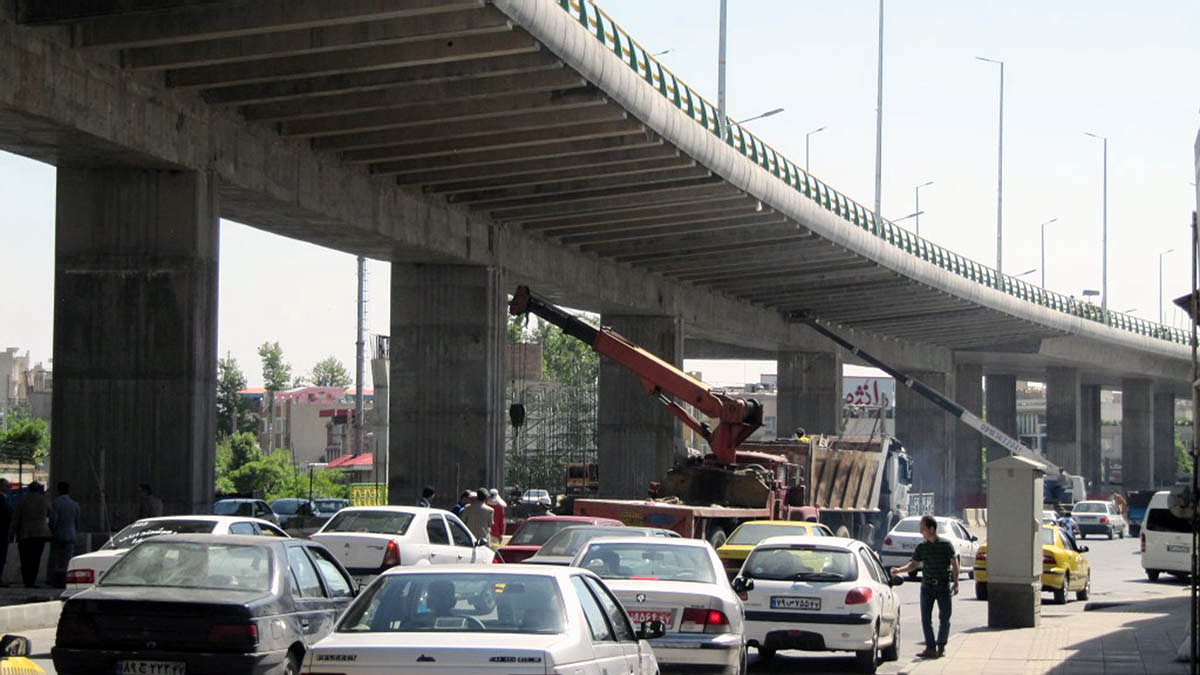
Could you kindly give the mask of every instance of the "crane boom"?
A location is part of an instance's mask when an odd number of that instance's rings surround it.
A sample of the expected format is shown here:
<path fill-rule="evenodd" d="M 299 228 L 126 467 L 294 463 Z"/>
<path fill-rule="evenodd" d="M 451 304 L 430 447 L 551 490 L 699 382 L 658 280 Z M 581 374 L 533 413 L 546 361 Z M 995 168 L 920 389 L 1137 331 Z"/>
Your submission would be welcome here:
<path fill-rule="evenodd" d="M 555 306 L 533 295 L 527 286 L 518 286 L 509 305 L 509 312 L 513 317 L 531 313 L 557 326 L 567 334 L 587 344 L 595 351 L 613 360 L 637 376 L 647 394 L 663 403 L 670 413 L 701 435 L 709 444 L 719 463 L 734 464 L 736 459 L 735 449 L 762 424 L 762 408 L 756 400 L 732 397 L 714 389 L 647 351 L 635 345 L 618 333 L 606 327 L 595 328 Z M 718 421 L 715 430 L 698 420 L 679 404 L 680 400 Z"/>

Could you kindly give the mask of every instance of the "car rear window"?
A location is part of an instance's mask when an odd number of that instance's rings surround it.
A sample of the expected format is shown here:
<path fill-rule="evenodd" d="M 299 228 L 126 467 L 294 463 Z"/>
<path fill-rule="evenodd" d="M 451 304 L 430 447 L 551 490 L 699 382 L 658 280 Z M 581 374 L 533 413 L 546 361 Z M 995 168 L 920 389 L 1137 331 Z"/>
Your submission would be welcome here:
<path fill-rule="evenodd" d="M 402 512 L 365 510 L 361 511 L 343 511 L 337 513 L 322 530 L 323 533 L 338 532 L 361 532 L 394 535 L 404 535 L 412 521 L 414 517 L 412 513 Z"/>
<path fill-rule="evenodd" d="M 248 501 L 226 500 L 220 500 L 214 506 L 213 513 L 217 515 L 252 515 L 252 503 Z"/>
<path fill-rule="evenodd" d="M 272 510 L 277 514 L 282 515 L 295 515 L 301 502 L 290 500 L 279 500 L 272 503 L 271 506 Z"/>
<path fill-rule="evenodd" d="M 125 527 L 102 546 L 100 550 L 123 550 L 134 546 L 146 539 L 161 535 L 176 534 L 211 533 L 215 527 L 217 521 L 197 519 L 198 520 L 161 520 L 145 522 L 136 522 Z"/>
<path fill-rule="evenodd" d="M 1147 510 L 1144 528 L 1148 531 L 1157 532 L 1186 533 L 1191 533 L 1191 523 L 1187 520 L 1176 516 L 1167 509 L 1156 508 Z"/>
<path fill-rule="evenodd" d="M 565 631 L 565 614 L 563 600 L 553 577 L 496 573 L 385 574 L 353 602 L 339 623 L 336 632 L 486 632 L 556 634 Z"/>
<path fill-rule="evenodd" d="M 745 564 L 744 573 L 753 578 L 774 580 L 815 581 L 839 582 L 858 578 L 857 562 L 852 552 L 846 549 L 808 546 L 795 546 L 786 548 L 776 547 L 755 549 Z"/>
<path fill-rule="evenodd" d="M 101 579 L 99 586 L 170 587 L 219 590 L 266 591 L 270 585 L 271 564 L 269 552 L 265 547 L 228 544 L 150 540 L 134 548 L 119 561 Z"/>
<path fill-rule="evenodd" d="M 1108 511 L 1104 503 L 1086 503 L 1082 502 L 1074 505 L 1072 509 L 1072 513 L 1104 513 Z"/>
<path fill-rule="evenodd" d="M 587 569 L 606 579 L 635 579 L 713 583 L 718 576 L 707 550 L 695 547 L 637 541 L 625 543 L 598 543 L 589 545 L 586 553 L 580 561 L 580 567 Z"/>
<path fill-rule="evenodd" d="M 893 528 L 892 532 L 897 533 L 920 533 L 920 518 L 907 518 L 902 520 Z M 938 520 L 937 534 L 951 534 L 950 522 Z"/>
<path fill-rule="evenodd" d="M 552 519 L 540 521 L 526 521 L 509 541 L 509 545 L 522 545 L 541 546 L 552 536 L 567 527 L 582 524 L 577 521 Z"/>
<path fill-rule="evenodd" d="M 640 537 L 647 536 L 644 531 L 632 528 L 618 527 L 604 528 L 582 527 L 572 527 L 563 530 L 550 537 L 539 551 L 539 555 L 564 556 L 574 556 L 590 540 L 600 537 L 617 536 Z"/>
<path fill-rule="evenodd" d="M 775 536 L 823 535 L 819 528 L 813 528 L 811 531 L 802 526 L 759 524 L 747 524 L 739 527 L 726 542 L 726 544 L 737 545 L 754 545 L 767 538 Z"/>

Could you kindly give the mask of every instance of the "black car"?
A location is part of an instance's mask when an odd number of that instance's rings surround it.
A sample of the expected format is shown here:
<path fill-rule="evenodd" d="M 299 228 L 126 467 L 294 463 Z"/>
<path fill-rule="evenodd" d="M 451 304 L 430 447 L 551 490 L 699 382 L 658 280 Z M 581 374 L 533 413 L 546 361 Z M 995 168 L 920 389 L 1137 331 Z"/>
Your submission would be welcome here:
<path fill-rule="evenodd" d="M 240 673 L 279 673 L 295 675 L 308 648 L 331 632 L 336 619 L 358 591 L 350 575 L 322 545 L 312 541 L 232 535 L 167 535 L 143 541 L 131 550 L 105 574 L 98 585 L 70 598 L 63 606 L 52 655 L 56 671 L 63 675 L 78 673 L 181 675 Z"/>

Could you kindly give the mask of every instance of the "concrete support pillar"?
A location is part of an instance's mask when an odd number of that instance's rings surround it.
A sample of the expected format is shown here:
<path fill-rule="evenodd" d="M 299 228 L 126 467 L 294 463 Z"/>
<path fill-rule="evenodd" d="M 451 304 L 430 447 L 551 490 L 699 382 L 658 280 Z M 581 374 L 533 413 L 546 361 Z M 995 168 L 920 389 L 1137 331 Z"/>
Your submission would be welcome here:
<path fill-rule="evenodd" d="M 1084 478 L 1089 492 L 1100 489 L 1101 483 L 1101 471 L 1103 463 L 1102 448 L 1101 389 L 1100 385 L 1082 385 L 1081 390 L 1081 411 L 1080 444 L 1082 461 L 1081 474 Z"/>
<path fill-rule="evenodd" d="M 898 384 L 896 395 L 896 434 L 914 460 L 913 493 L 934 493 L 936 511 L 940 514 L 950 514 L 954 503 L 954 487 L 956 479 L 953 465 L 954 455 L 952 449 L 955 435 L 951 424 L 958 424 L 945 410 L 905 387 Z M 939 372 L 915 372 L 911 375 L 952 399 L 955 395 L 949 375 Z"/>
<path fill-rule="evenodd" d="M 1152 449 L 1152 434 L 1153 407 L 1152 384 L 1148 379 L 1128 378 L 1122 380 L 1122 487 L 1124 491 L 1151 489 L 1154 487 L 1154 469 Z"/>
<path fill-rule="evenodd" d="M 953 463 L 957 495 L 953 509 L 986 507 L 983 476 L 984 467 L 982 459 L 983 437 L 979 432 L 962 423 L 953 423 L 954 443 Z M 983 393 L 983 373 L 981 364 L 955 364 L 955 400 L 970 412 L 978 416 L 982 415 Z"/>
<path fill-rule="evenodd" d="M 1168 487 L 1174 484 L 1178 471 L 1176 464 L 1174 443 L 1175 439 L 1174 417 L 1175 399 L 1174 393 L 1169 391 L 1154 391 L 1153 398 L 1153 479 L 1156 487 Z"/>
<path fill-rule="evenodd" d="M 212 177 L 206 173 L 119 168 L 79 169 L 58 168 L 56 228 L 52 483 L 62 480 L 72 483 L 72 495 L 82 504 L 82 531 L 119 527 L 136 517 L 139 483 L 146 482 L 163 498 L 165 514 L 208 513 L 213 499 L 217 306 L 218 208 Z"/>
<path fill-rule="evenodd" d="M 985 409 L 987 422 L 1000 431 L 1014 438 L 1018 437 L 1016 409 L 1016 379 L 1015 375 L 990 374 L 986 375 L 986 402 Z M 986 441 L 985 445 L 989 462 L 1009 455 L 1008 450 L 991 441 Z"/>
<path fill-rule="evenodd" d="M 650 482 L 661 480 L 675 463 L 685 457 L 680 424 L 662 405 L 651 399 L 636 376 L 611 359 L 600 358 L 598 404 L 598 463 L 600 496 L 618 498 L 643 498 Z M 682 332 L 679 320 L 673 317 L 647 316 L 603 315 L 601 321 L 634 343 L 675 366 L 682 367 Z"/>
<path fill-rule="evenodd" d="M 463 489 L 503 487 L 505 406 L 503 374 L 503 346 L 505 342 L 506 306 L 499 273 L 492 268 L 458 265 L 392 263 L 391 274 L 389 497 L 390 504 L 415 504 L 424 485 L 436 488 L 439 504 L 451 505 Z"/>
<path fill-rule="evenodd" d="M 778 360 L 777 435 L 782 438 L 791 436 L 798 427 L 811 434 L 838 434 L 841 428 L 842 396 L 842 358 L 836 353 L 790 351 L 781 353 Z"/>
<path fill-rule="evenodd" d="M 1047 414 L 1047 441 L 1046 456 L 1049 461 L 1072 474 L 1080 474 L 1082 462 L 1080 438 L 1081 420 L 1080 376 L 1077 368 L 1050 366 L 1047 370 L 1046 394 Z"/>

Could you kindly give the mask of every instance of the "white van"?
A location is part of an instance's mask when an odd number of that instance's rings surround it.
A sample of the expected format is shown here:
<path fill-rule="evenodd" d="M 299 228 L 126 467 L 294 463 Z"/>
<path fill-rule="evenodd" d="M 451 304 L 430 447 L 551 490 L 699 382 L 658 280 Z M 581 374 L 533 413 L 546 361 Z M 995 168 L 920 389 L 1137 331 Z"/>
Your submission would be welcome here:
<path fill-rule="evenodd" d="M 1191 545 L 1192 537 L 1191 522 L 1173 515 L 1168 508 L 1169 491 L 1159 491 L 1154 494 L 1147 507 L 1140 536 L 1142 564 L 1149 580 L 1154 581 L 1164 572 L 1179 576 L 1188 576 L 1191 571 Z"/>

